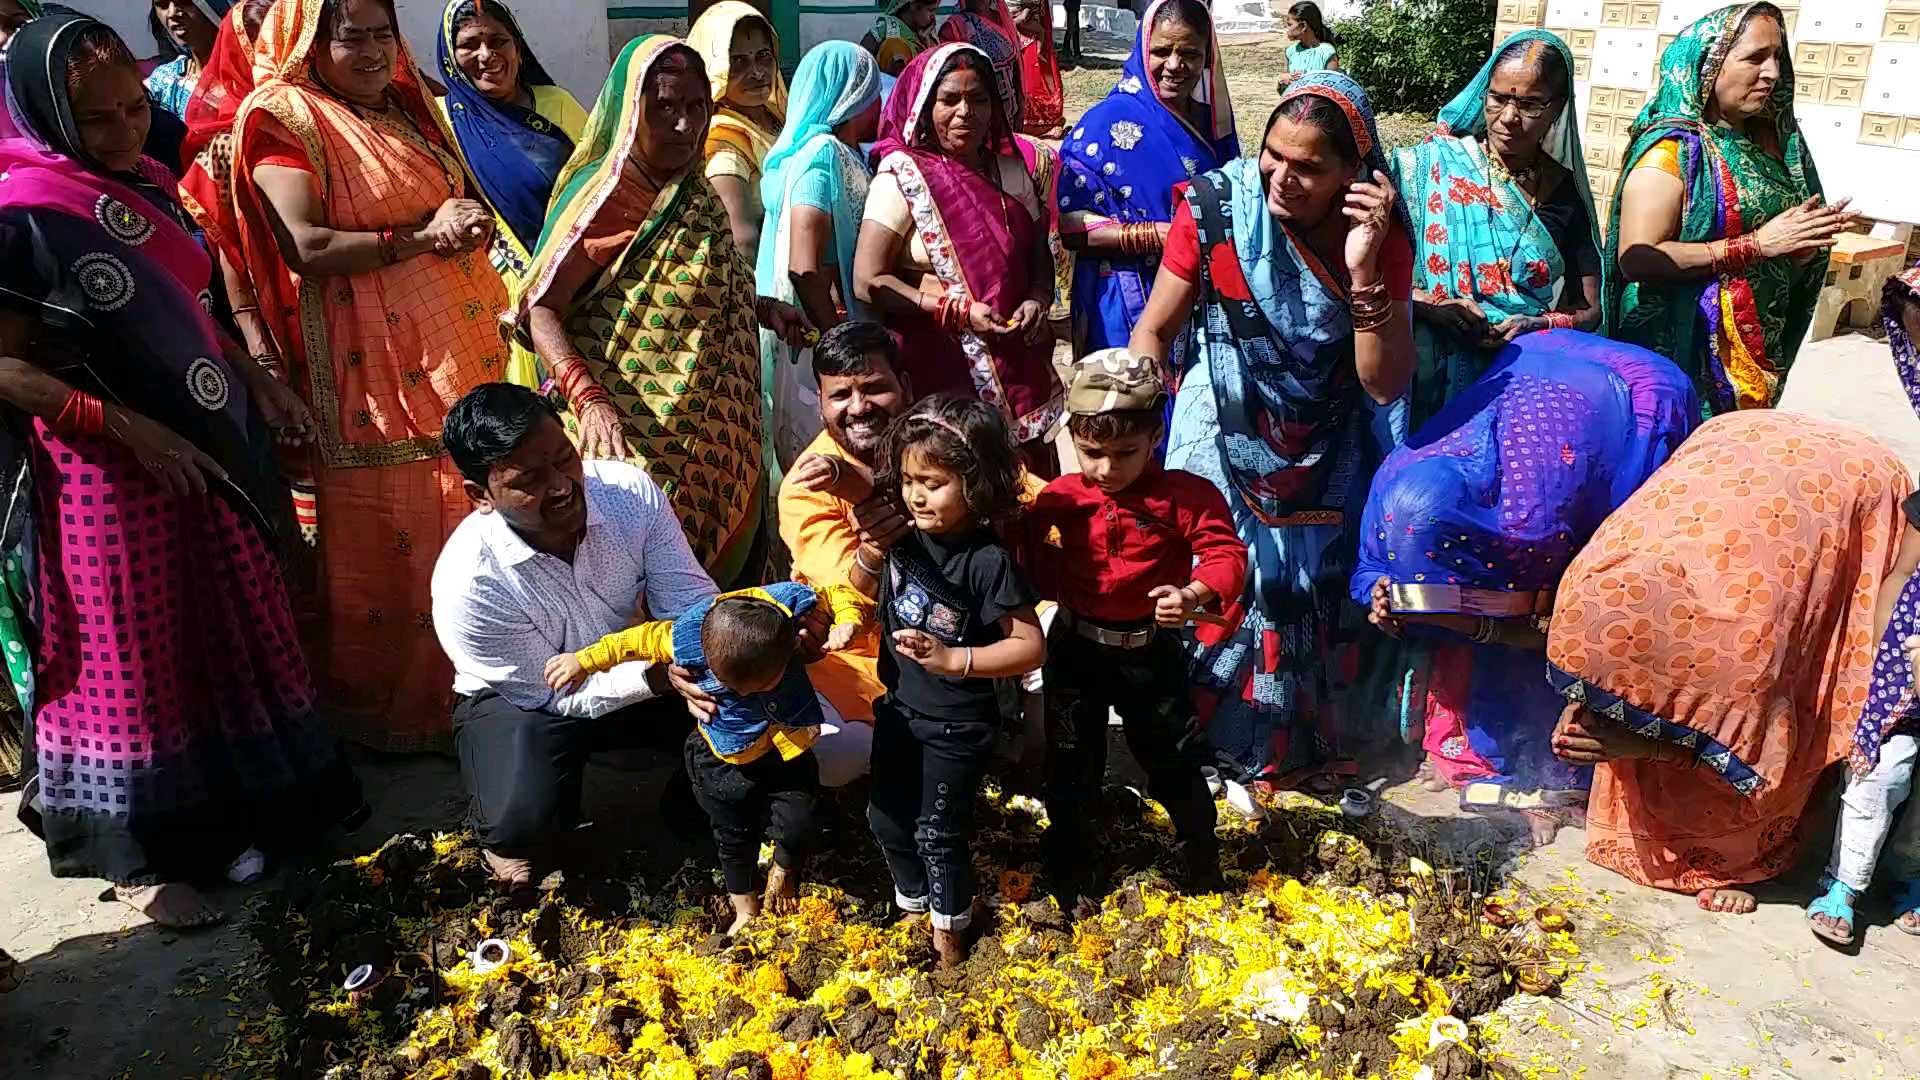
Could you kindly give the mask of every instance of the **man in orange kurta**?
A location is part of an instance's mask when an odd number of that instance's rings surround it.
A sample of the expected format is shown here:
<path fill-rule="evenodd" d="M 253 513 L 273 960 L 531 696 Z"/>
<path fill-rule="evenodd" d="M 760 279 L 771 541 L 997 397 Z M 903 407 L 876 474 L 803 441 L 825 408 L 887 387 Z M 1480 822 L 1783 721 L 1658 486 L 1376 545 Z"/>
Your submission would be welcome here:
<path fill-rule="evenodd" d="M 853 324 L 828 336 L 813 351 L 813 365 L 818 383 L 822 430 L 805 452 L 874 469 L 886 429 L 912 400 L 894 368 L 897 350 L 891 335 L 875 323 Z M 820 588 L 847 584 L 862 542 L 862 526 L 886 542 L 908 527 L 892 500 L 881 493 L 858 505 L 831 493 L 811 491 L 795 483 L 795 471 L 787 472 L 778 494 L 779 528 L 797 578 Z M 879 642 L 874 629 L 863 630 L 849 647 L 826 655 L 808 669 L 816 689 L 848 720 L 873 722 L 873 702 L 885 692 L 877 673 Z"/>

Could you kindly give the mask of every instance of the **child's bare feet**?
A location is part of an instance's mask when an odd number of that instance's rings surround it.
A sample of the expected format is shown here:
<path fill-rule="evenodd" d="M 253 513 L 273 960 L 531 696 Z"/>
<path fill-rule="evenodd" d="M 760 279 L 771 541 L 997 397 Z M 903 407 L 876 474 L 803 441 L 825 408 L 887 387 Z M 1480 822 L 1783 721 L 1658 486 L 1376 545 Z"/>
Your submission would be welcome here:
<path fill-rule="evenodd" d="M 1536 848 L 1545 848 L 1552 844 L 1564 822 L 1558 813 L 1550 809 L 1532 808 L 1521 812 L 1528 826 L 1532 846 Z"/>
<path fill-rule="evenodd" d="M 787 915 L 798 909 L 799 881 L 797 873 L 774 863 L 769 870 L 763 900 L 765 909 L 775 915 Z"/>
<path fill-rule="evenodd" d="M 762 911 L 762 901 L 759 894 L 748 893 L 744 894 L 729 894 L 729 903 L 734 917 L 732 922 L 724 932 L 729 937 L 736 935 L 744 929 Z"/>
<path fill-rule="evenodd" d="M 967 956 L 966 935 L 964 931 L 940 928 L 936 926 L 932 931 L 932 944 L 936 957 L 936 969 L 944 971 L 956 968 L 963 964 Z"/>

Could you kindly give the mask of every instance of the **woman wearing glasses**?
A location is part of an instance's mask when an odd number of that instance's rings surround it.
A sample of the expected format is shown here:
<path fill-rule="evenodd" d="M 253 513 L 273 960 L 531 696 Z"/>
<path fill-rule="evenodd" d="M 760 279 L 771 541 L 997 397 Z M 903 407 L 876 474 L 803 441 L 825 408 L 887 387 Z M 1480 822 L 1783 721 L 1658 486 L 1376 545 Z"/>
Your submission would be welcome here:
<path fill-rule="evenodd" d="M 1474 80 L 1439 113 L 1437 130 L 1422 143 L 1393 155 L 1395 176 L 1414 220 L 1416 344 L 1419 358 L 1412 394 L 1412 424 L 1417 427 L 1485 372 L 1498 349 L 1522 335 L 1555 327 L 1589 330 L 1600 324 L 1600 263 L 1597 234 L 1572 97 L 1572 58 L 1568 46 L 1548 30 L 1529 30 L 1512 36 L 1484 65 Z"/>

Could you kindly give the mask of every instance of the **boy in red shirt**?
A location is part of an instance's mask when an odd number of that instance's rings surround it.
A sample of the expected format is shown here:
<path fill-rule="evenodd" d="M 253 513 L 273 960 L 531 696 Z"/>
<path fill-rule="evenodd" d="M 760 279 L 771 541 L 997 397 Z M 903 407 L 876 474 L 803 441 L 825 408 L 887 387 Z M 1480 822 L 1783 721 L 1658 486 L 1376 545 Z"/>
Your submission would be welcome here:
<path fill-rule="evenodd" d="M 1077 363 L 1067 401 L 1068 424 L 1083 470 L 1051 482 L 1027 512 L 1029 565 L 1043 594 L 1061 607 L 1050 633 L 1044 696 L 1049 755 L 1045 793 L 1050 823 L 1045 845 L 1053 891 L 1065 910 L 1079 907 L 1092 883 L 1087 810 L 1103 779 L 1109 709 L 1119 710 L 1130 751 L 1149 776 L 1148 792 L 1171 816 L 1191 887 L 1217 889 L 1220 879 L 1214 805 L 1200 767 L 1209 757 L 1205 737 L 1195 724 L 1181 630 L 1197 612 L 1242 591 L 1249 557 L 1223 496 L 1211 482 L 1190 473 L 1162 468 L 1154 452 L 1164 433 L 1165 388 L 1151 360 L 1116 348 L 1093 353 Z"/>

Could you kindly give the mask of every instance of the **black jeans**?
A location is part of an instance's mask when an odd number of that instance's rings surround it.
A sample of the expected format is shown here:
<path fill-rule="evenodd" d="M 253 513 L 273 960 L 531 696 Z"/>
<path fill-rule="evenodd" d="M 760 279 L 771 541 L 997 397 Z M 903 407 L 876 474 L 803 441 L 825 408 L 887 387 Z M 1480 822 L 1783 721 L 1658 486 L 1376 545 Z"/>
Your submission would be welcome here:
<path fill-rule="evenodd" d="M 873 783 L 868 810 L 869 824 L 888 861 L 899 905 L 909 911 L 931 910 L 935 927 L 962 931 L 970 923 L 974 889 L 970 844 L 974 820 L 974 803 L 990 757 L 999 719 L 995 710 L 973 720 L 948 720 L 918 714 L 889 695 L 877 702 L 872 757 Z"/>
<path fill-rule="evenodd" d="M 555 837 L 579 824 L 583 781 L 588 755 L 595 750 L 621 747 L 654 749 L 677 761 L 682 740 L 693 723 L 681 698 L 670 696 L 634 705 L 598 718 L 576 718 L 521 709 L 489 689 L 457 699 L 453 710 L 454 737 L 464 785 L 471 799 L 470 818 L 485 848 L 507 858 L 529 858 L 545 853 Z M 667 802 L 676 794 L 670 786 Z M 685 778 L 674 781 L 684 788 Z"/>
<path fill-rule="evenodd" d="M 773 840 L 775 864 L 789 870 L 797 867 L 812 847 L 817 823 L 819 772 L 811 749 L 792 759 L 783 761 L 777 749 L 769 749 L 762 757 L 743 765 L 722 761 L 697 729 L 686 737 L 683 755 L 695 798 L 710 821 L 726 888 L 732 895 L 755 892 L 758 881 L 758 857 L 762 836 Z"/>
<path fill-rule="evenodd" d="M 1194 722 L 1185 658 L 1177 635 L 1162 631 L 1145 647 L 1129 650 L 1099 644 L 1078 634 L 1063 611 L 1049 637 L 1044 686 L 1048 760 L 1045 793 L 1049 822 L 1044 844 L 1056 894 L 1068 902 L 1089 886 L 1090 855 L 1095 849 L 1087 805 L 1098 794 L 1106 766 L 1106 736 L 1110 709 L 1119 711 L 1129 750 L 1148 777 L 1148 794 L 1166 809 L 1175 827 L 1178 847 L 1190 873 L 1209 878 L 1219 873 L 1215 807 L 1200 767 L 1211 760 L 1210 744 Z"/>

